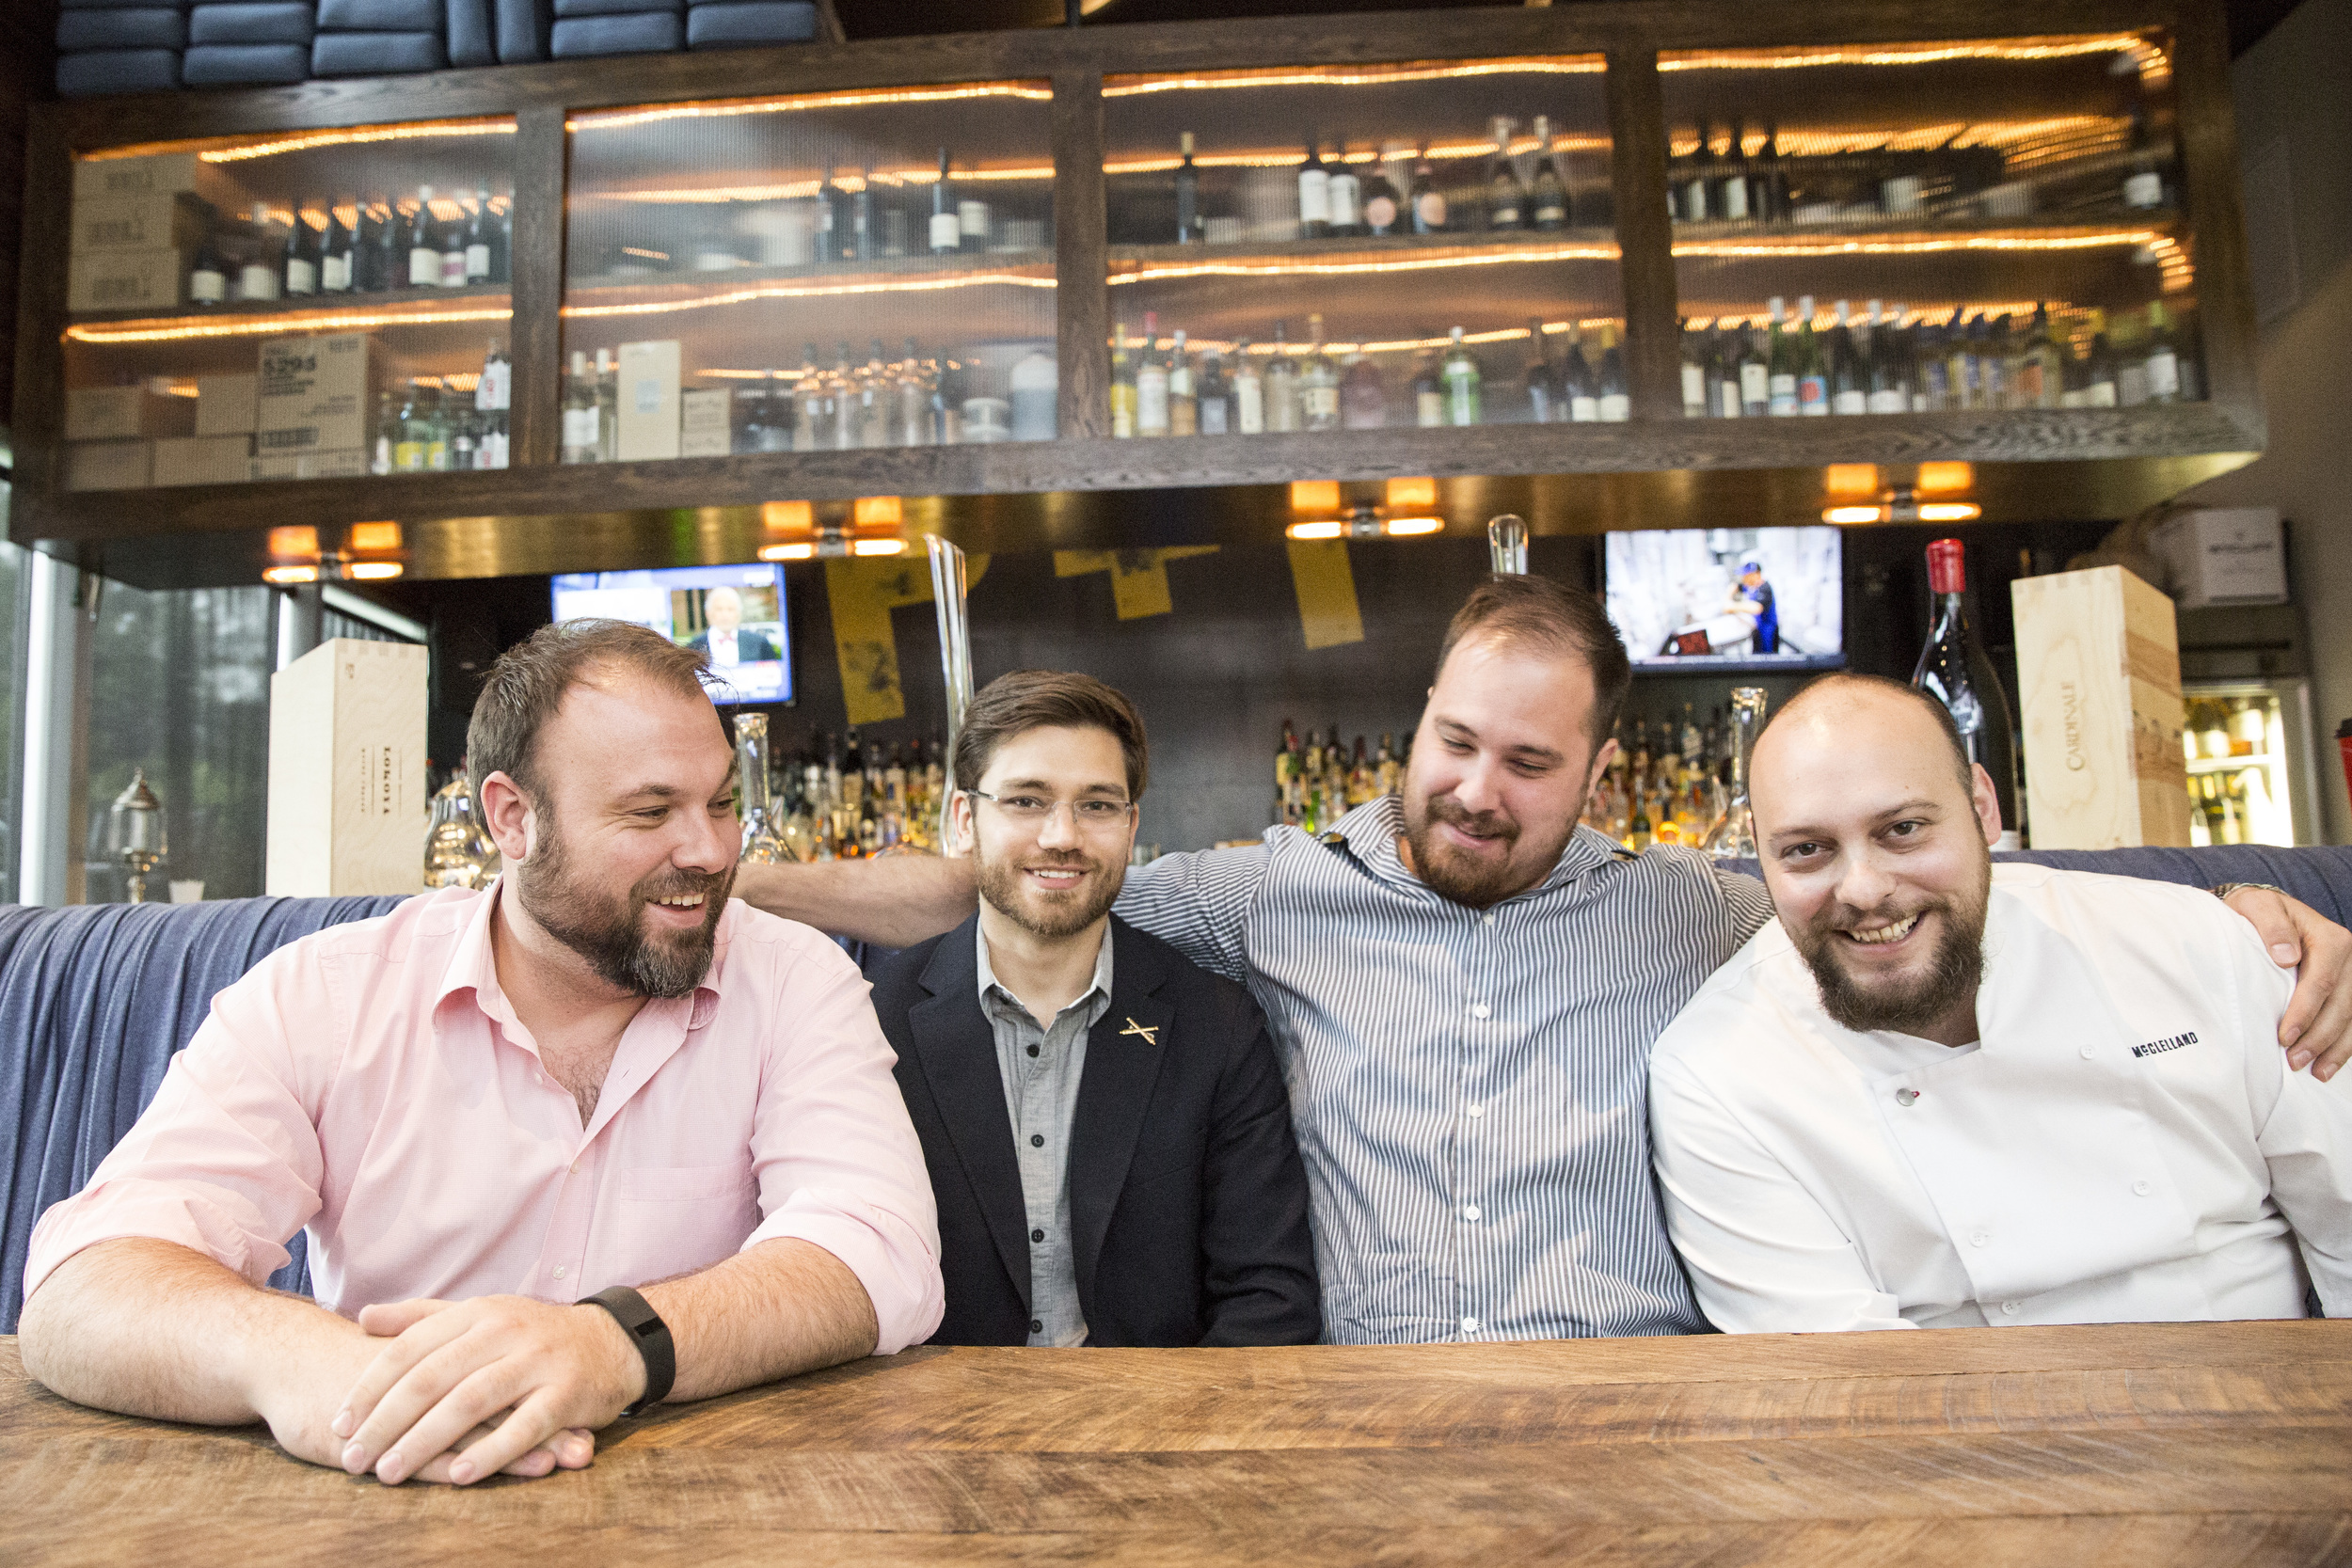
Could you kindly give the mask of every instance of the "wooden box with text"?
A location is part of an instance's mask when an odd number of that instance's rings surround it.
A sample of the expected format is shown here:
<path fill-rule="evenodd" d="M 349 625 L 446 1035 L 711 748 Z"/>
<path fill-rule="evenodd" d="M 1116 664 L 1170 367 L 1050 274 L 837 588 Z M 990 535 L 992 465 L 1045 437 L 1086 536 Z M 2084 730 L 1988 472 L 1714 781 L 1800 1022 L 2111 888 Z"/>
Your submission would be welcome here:
<path fill-rule="evenodd" d="M 422 879 L 428 654 L 421 645 L 334 638 L 276 673 L 271 685 L 265 890 L 271 895 L 310 896 L 416 893 Z"/>
<path fill-rule="evenodd" d="M 2118 566 L 2022 578 L 2012 583 L 2029 843 L 2036 849 L 2188 845 L 2189 812 L 2182 736 L 2185 719 L 2174 607 L 2166 594 Z"/>

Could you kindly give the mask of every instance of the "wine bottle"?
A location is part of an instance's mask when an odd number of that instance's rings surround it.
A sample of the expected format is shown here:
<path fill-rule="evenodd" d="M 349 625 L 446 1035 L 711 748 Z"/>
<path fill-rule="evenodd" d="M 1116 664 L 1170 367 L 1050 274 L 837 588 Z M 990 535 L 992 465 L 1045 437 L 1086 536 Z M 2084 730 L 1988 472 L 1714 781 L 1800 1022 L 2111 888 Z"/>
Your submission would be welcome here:
<path fill-rule="evenodd" d="M 1937 698 L 1950 713 L 1971 763 L 1983 767 L 1992 781 L 2002 822 L 2001 849 L 2019 849 L 2016 800 L 2015 738 L 2013 718 L 1998 675 L 1969 626 L 1964 600 L 1966 582 L 1963 543 L 1947 537 L 1927 546 L 1930 588 L 1933 598 L 1931 630 L 1913 677 L 1913 685 Z"/>
<path fill-rule="evenodd" d="M 1263 376 L 1251 353 L 1249 340 L 1242 339 L 1236 344 L 1234 368 L 1232 375 L 1233 433 L 1246 435 L 1264 433 L 1266 427 Z"/>
<path fill-rule="evenodd" d="M 961 231 L 955 198 L 949 175 L 949 156 L 947 148 L 939 149 L 937 177 L 933 187 L 928 230 L 928 248 L 934 257 L 956 252 L 961 246 Z"/>
<path fill-rule="evenodd" d="M 474 407 L 480 421 L 480 433 L 476 447 L 474 467 L 501 470 L 509 466 L 510 418 L 512 375 L 511 360 L 501 338 L 489 338 L 483 368 L 475 389 Z"/>
<path fill-rule="evenodd" d="M 203 308 L 220 307 L 228 300 L 228 274 L 218 250 L 216 231 L 209 223 L 194 259 L 188 279 L 188 298 L 192 306 Z"/>
<path fill-rule="evenodd" d="M 1596 368 L 1582 347 L 1581 326 L 1572 323 L 1565 349 L 1561 378 L 1565 414 L 1570 422 L 1596 422 L 1600 419 Z"/>
<path fill-rule="evenodd" d="M 1289 350 L 1286 340 L 1286 323 L 1277 323 L 1274 355 L 1263 372 L 1266 429 L 1276 433 L 1295 432 L 1303 428 L 1303 413 L 1300 392 L 1300 368 Z"/>
<path fill-rule="evenodd" d="M 272 258 L 269 245 L 270 216 L 265 204 L 256 203 L 250 211 L 249 224 L 260 248 L 241 265 L 238 277 L 238 299 L 245 302 L 275 300 L 282 296 L 282 284 L 278 261 Z"/>
<path fill-rule="evenodd" d="M 475 204 L 467 228 L 464 258 L 464 279 L 468 285 L 485 285 L 492 282 L 495 221 L 489 192 L 485 184 L 477 187 Z"/>
<path fill-rule="evenodd" d="M 1830 411 L 1841 415 L 1868 413 L 1868 392 L 1867 372 L 1862 351 L 1855 341 L 1848 300 L 1835 302 L 1836 324 L 1830 334 L 1828 352 L 1829 394 Z"/>
<path fill-rule="evenodd" d="M 1629 395 L 1623 357 L 1619 347 L 1617 327 L 1613 322 L 1604 322 L 1599 328 L 1601 351 L 1597 370 L 1598 416 L 1603 422 L 1616 422 L 1630 420 Z"/>
<path fill-rule="evenodd" d="M 1566 227 L 1568 220 L 1568 197 L 1565 182 L 1557 167 L 1550 124 L 1548 117 L 1537 116 L 1533 122 L 1536 140 L 1535 168 L 1529 200 L 1533 226 L 1537 230 L 1551 231 Z"/>
<path fill-rule="evenodd" d="M 1441 426 L 1446 423 L 1443 388 L 1437 373 L 1433 356 L 1424 352 L 1417 360 L 1411 387 L 1414 404 L 1416 426 L 1424 428 Z"/>
<path fill-rule="evenodd" d="M 1738 365 L 1738 392 L 1740 417 L 1764 417 L 1772 412 L 1771 369 L 1762 328 L 1750 327 L 1740 333 Z"/>
<path fill-rule="evenodd" d="M 339 216 L 342 203 L 329 203 L 326 213 L 326 227 L 323 238 L 320 261 L 320 288 L 322 293 L 348 293 L 354 289 L 356 280 L 357 225 L 359 218 L 356 197 L 347 203 L 353 208 L 352 225 L 346 226 Z"/>
<path fill-rule="evenodd" d="M 1528 321 L 1528 357 L 1524 372 L 1524 413 L 1529 422 L 1541 423 L 1558 422 L 1563 419 L 1558 376 L 1551 362 L 1541 320 L 1538 316 Z"/>
<path fill-rule="evenodd" d="M 374 244 L 366 249 L 370 263 L 358 288 L 367 292 L 395 291 L 406 287 L 407 268 L 407 225 L 396 204 L 389 196 L 372 201 L 372 208 L 380 210 L 382 216 L 375 224 Z"/>
<path fill-rule="evenodd" d="M 2038 303 L 2028 330 L 2022 358 L 2023 373 L 2016 392 L 2021 406 L 2050 408 L 2059 406 L 2063 386 L 2063 375 L 2058 350 L 2051 333 L 2046 303 Z"/>
<path fill-rule="evenodd" d="M 1683 411 L 1686 418 L 1703 418 L 1708 414 L 1707 388 L 1708 378 L 1706 346 L 1699 334 L 1685 318 L 1677 321 L 1677 335 L 1680 352 L 1680 375 Z"/>
<path fill-rule="evenodd" d="M 1356 237 L 1363 232 L 1361 211 L 1361 181 L 1346 162 L 1344 139 L 1334 143 L 1334 159 L 1327 177 L 1328 232 L 1335 237 Z"/>
<path fill-rule="evenodd" d="M 311 295 L 319 293 L 319 249 L 316 233 L 310 226 L 297 199 L 290 214 L 291 221 L 283 251 L 282 268 L 286 295 Z"/>
<path fill-rule="evenodd" d="M 1358 349 L 1347 356 L 1340 386 L 1343 424 L 1349 429 L 1381 428 L 1386 425 L 1388 413 L 1385 390 L 1377 366 L 1368 355 Z"/>
<path fill-rule="evenodd" d="M 594 387 L 585 351 L 574 350 L 565 380 L 561 433 L 562 436 L 561 461 L 565 464 L 585 464 L 598 461 L 596 414 Z"/>
<path fill-rule="evenodd" d="M 1753 169 L 1745 150 L 1744 122 L 1736 118 L 1730 123 L 1727 157 L 1724 172 L 1717 183 L 1717 215 L 1721 220 L 1734 222 L 1747 221 L 1753 215 L 1750 205 L 1753 187 Z"/>
<path fill-rule="evenodd" d="M 441 228 L 440 240 L 438 284 L 444 288 L 463 288 L 467 280 L 467 259 L 468 240 L 463 203 L 453 198 L 453 203 L 459 211 Z"/>
<path fill-rule="evenodd" d="M 1784 323 L 1784 297 L 1775 295 L 1769 299 L 1768 413 L 1773 417 L 1793 417 L 1799 413 L 1798 369 L 1794 338 Z"/>
<path fill-rule="evenodd" d="M 1311 348 L 1300 369 L 1298 392 L 1300 403 L 1300 428 L 1310 431 L 1327 431 L 1341 428 L 1340 374 L 1325 344 L 1323 315 L 1313 312 L 1310 317 Z"/>
<path fill-rule="evenodd" d="M 1815 307 L 1813 296 L 1804 295 L 1799 298 L 1794 360 L 1796 366 L 1798 412 L 1805 416 L 1825 416 L 1831 411 L 1828 394 L 1828 383 L 1820 342 L 1813 328 Z"/>
<path fill-rule="evenodd" d="M 1136 435 L 1137 372 L 1129 351 L 1123 322 L 1115 324 L 1109 397 L 1113 438 L 1131 438 Z"/>
<path fill-rule="evenodd" d="M 435 196 L 432 185 L 420 187 L 417 205 L 406 225 L 406 287 L 435 287 L 439 284 L 441 261 L 437 234 L 437 220 L 430 208 Z"/>
<path fill-rule="evenodd" d="M 1213 350 L 1204 356 L 1198 378 L 1196 392 L 1198 433 L 1204 436 L 1220 436 L 1233 433 L 1232 390 L 1221 356 Z"/>
<path fill-rule="evenodd" d="M 1712 155 L 1709 125 L 1703 116 L 1695 124 L 1695 150 L 1684 166 L 1684 180 L 1680 191 L 1680 217 L 1688 223 L 1703 223 L 1710 220 L 1709 194 Z"/>
<path fill-rule="evenodd" d="M 1526 192 L 1518 178 L 1510 151 L 1510 135 L 1515 122 L 1510 118 L 1498 116 L 1490 119 L 1489 136 L 1495 147 L 1495 155 L 1489 166 L 1486 183 L 1488 229 L 1498 230 L 1513 230 L 1523 227 L 1526 211 Z"/>
<path fill-rule="evenodd" d="M 860 168 L 860 184 L 851 200 L 851 217 L 856 260 L 864 264 L 879 258 L 882 246 L 879 217 L 876 210 L 875 183 L 869 165 Z"/>
<path fill-rule="evenodd" d="M 1199 176 L 1194 158 L 1194 134 L 1188 131 L 1180 135 L 1181 163 L 1176 174 L 1176 242 L 1182 244 L 1200 243 L 1204 236 L 1199 207 Z"/>
<path fill-rule="evenodd" d="M 512 284 L 514 202 L 511 189 L 503 207 L 498 210 L 491 231 L 492 249 L 487 281 L 496 285 Z"/>
<path fill-rule="evenodd" d="M 2148 345 L 2143 363 L 2148 403 L 2166 404 L 2183 401 L 2182 379 L 2179 356 L 2169 327 L 2166 307 L 2159 301 L 2151 303 L 2147 309 Z"/>
<path fill-rule="evenodd" d="M 1327 237 L 1329 231 L 1329 175 L 1320 157 L 1316 135 L 1311 131 L 1307 138 L 1307 155 L 1297 176 L 1297 211 L 1300 238 L 1312 240 Z"/>
<path fill-rule="evenodd" d="M 612 349 L 599 346 L 595 352 L 595 379 L 594 388 L 597 462 L 617 461 L 617 421 L 618 403 L 617 362 Z"/>
<path fill-rule="evenodd" d="M 1148 438 L 1164 437 L 1170 434 L 1168 365 L 1158 352 L 1156 312 L 1147 311 L 1144 318 L 1144 337 L 1135 373 L 1136 401 L 1136 436 Z"/>
<path fill-rule="evenodd" d="M 1450 331 L 1450 344 L 1442 367 L 1442 376 L 1446 422 L 1454 426 L 1475 426 L 1482 422 L 1482 375 L 1478 361 L 1464 341 L 1464 329 L 1456 325 Z"/>
<path fill-rule="evenodd" d="M 1912 389 L 1909 384 L 1908 341 L 1899 323 L 1904 310 L 1900 304 L 1883 313 L 1880 301 L 1872 300 L 1869 305 L 1867 412 L 1877 414 L 1908 412 L 1912 406 Z"/>
<path fill-rule="evenodd" d="M 1198 415 L 1199 411 L 1196 374 L 1186 354 L 1186 333 L 1181 328 L 1173 332 L 1173 344 L 1167 366 L 1167 397 L 1168 416 L 1168 434 L 1172 436 L 1189 436 L 1199 433 Z"/>
<path fill-rule="evenodd" d="M 1433 168 L 1424 147 L 1415 162 L 1408 196 L 1412 232 L 1419 234 L 1441 232 L 1447 229 L 1449 214 L 1445 197 L 1436 184 Z"/>
<path fill-rule="evenodd" d="M 1391 166 L 1401 168 L 1407 150 L 1401 143 L 1384 144 L 1380 164 L 1362 186 L 1362 219 L 1367 231 L 1374 236 L 1386 236 L 1403 231 L 1406 226 L 1404 212 L 1405 199 L 1397 183 L 1388 172 Z"/>

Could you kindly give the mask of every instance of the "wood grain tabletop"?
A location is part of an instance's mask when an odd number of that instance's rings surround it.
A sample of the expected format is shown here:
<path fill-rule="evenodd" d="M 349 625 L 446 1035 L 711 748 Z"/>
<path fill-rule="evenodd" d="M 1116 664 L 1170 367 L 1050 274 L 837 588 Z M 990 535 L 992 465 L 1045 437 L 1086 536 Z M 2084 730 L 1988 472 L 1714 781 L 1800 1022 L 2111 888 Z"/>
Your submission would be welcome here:
<path fill-rule="evenodd" d="M 918 1349 L 613 1426 L 588 1471 L 467 1488 L 388 1487 L 287 1459 L 260 1428 L 205 1429 L 102 1415 L 58 1400 L 24 1377 L 13 1339 L 0 1339 L 0 1563 L 28 1564 L 564 1564 L 911 1563 L 1352 1564 L 1864 1565 L 2246 1565 L 2352 1563 L 2352 1322 L 2307 1322 L 1360 1348 L 1177 1351 Z"/>

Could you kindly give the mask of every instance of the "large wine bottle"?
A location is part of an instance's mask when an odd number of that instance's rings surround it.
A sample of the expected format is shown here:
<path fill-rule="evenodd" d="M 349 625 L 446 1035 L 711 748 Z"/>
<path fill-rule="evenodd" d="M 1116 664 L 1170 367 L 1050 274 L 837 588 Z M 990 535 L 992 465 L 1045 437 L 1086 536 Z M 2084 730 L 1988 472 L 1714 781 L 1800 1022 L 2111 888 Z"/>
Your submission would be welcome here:
<path fill-rule="evenodd" d="M 2020 849 L 2014 724 L 2011 711 L 1995 670 L 1969 625 L 1964 607 L 1965 573 L 1963 542 L 1948 538 L 1932 542 L 1926 547 L 1932 604 L 1931 631 L 1914 675 L 1913 684 L 1937 698 L 1952 715 L 1972 762 L 1982 766 L 1991 777 L 2000 810 L 2003 831 L 1999 849 Z"/>

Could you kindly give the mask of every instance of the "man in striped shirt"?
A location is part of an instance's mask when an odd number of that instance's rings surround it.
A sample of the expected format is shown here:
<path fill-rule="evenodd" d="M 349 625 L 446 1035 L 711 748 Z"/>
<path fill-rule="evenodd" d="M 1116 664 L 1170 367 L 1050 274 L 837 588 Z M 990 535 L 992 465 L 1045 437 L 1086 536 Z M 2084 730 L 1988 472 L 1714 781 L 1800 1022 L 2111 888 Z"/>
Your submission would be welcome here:
<path fill-rule="evenodd" d="M 1362 804 L 1321 836 L 1278 827 L 1249 848 L 1170 855 L 1131 872 L 1114 912 L 1212 971 L 1248 985 L 1274 1027 L 1308 1178 L 1328 1342 L 1386 1343 L 1701 1332 L 1708 1328 L 1668 1242 L 1650 1166 L 1645 1085 L 1650 1045 L 1701 984 L 1772 916 L 1762 884 L 1686 849 L 1655 848 L 1638 857 L 1578 821 L 1586 793 L 1615 753 L 1611 735 L 1630 678 L 1626 651 L 1595 599 L 1538 577 L 1499 577 L 1475 589 L 1448 629 L 1402 794 Z M 970 869 L 958 863 L 911 858 L 740 870 L 738 895 L 778 913 L 875 942 L 902 946 L 954 927 L 975 907 Z M 2340 984 L 2352 937 L 2276 893 L 2235 895 L 2272 943 L 2313 958 L 2285 1027 L 2352 1055 L 2352 987 Z"/>

